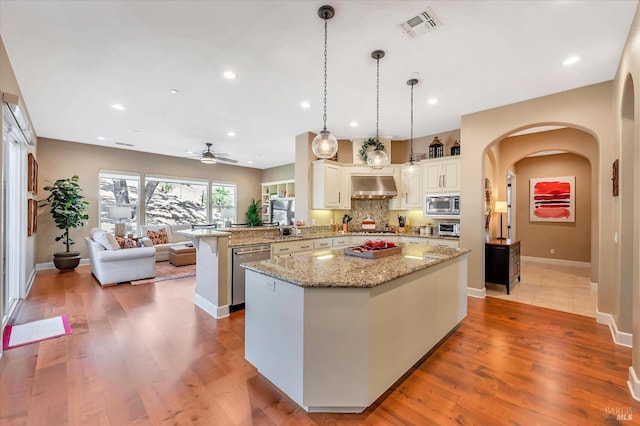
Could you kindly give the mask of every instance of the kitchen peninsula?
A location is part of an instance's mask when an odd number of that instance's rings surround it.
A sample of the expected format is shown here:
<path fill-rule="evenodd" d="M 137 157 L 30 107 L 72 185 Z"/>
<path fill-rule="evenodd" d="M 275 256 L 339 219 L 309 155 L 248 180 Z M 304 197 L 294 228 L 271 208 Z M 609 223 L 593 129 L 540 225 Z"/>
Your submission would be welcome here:
<path fill-rule="evenodd" d="M 407 245 L 401 254 L 375 259 L 346 256 L 341 249 L 322 255 L 304 254 L 244 264 L 246 275 L 245 357 L 271 382 L 307 411 L 326 412 L 361 412 L 370 405 L 441 340 L 449 334 L 466 315 L 467 256 L 468 250 L 448 249 L 424 245 Z"/>
<path fill-rule="evenodd" d="M 176 231 L 177 233 L 190 239 L 196 249 L 196 275 L 195 304 L 216 319 L 222 318 L 229 315 L 229 307 L 228 303 L 229 293 L 227 284 L 229 273 L 227 265 L 229 260 L 228 247 L 230 233 L 207 228 L 190 230 Z"/>

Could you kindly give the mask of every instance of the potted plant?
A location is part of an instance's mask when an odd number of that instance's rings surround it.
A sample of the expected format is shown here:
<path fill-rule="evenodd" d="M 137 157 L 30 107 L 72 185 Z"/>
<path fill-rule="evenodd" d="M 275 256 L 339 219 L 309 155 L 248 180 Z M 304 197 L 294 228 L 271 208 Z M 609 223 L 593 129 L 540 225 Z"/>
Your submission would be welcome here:
<path fill-rule="evenodd" d="M 68 233 L 71 228 L 79 228 L 85 225 L 89 217 L 87 213 L 89 203 L 84 198 L 80 193 L 81 189 L 78 183 L 79 176 L 75 175 L 70 178 L 56 180 L 53 185 L 45 186 L 44 190 L 51 192 L 46 200 L 54 220 L 57 228 L 63 230 L 63 233 L 55 238 L 55 241 L 63 241 L 66 247 L 66 251 L 54 253 L 53 262 L 57 269 L 62 270 L 72 270 L 76 268 L 80 261 L 80 253 L 77 251 L 70 251 L 70 246 L 75 243 Z"/>
<path fill-rule="evenodd" d="M 253 199 L 252 200 L 245 215 L 246 223 L 250 226 L 260 226 L 262 223 L 260 217 L 261 201 Z"/>

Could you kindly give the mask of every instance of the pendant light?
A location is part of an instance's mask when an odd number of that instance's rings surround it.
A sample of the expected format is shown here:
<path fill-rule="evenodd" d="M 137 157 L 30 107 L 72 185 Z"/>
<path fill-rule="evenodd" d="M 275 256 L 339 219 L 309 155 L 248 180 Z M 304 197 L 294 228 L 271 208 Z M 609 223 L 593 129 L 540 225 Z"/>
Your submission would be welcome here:
<path fill-rule="evenodd" d="M 411 79 L 407 81 L 407 85 L 411 85 L 411 127 L 410 148 L 410 152 L 409 161 L 402 165 L 402 173 L 407 176 L 417 173 L 419 165 L 414 159 L 413 148 L 413 87 L 418 83 L 418 79 Z"/>
<path fill-rule="evenodd" d="M 387 154 L 381 149 L 376 148 L 367 155 L 367 164 L 374 169 L 380 169 L 387 165 L 389 161 Z M 371 53 L 372 58 L 376 59 L 377 66 L 376 85 L 376 136 L 375 140 L 379 142 L 379 67 L 379 60 L 385 56 L 385 52 L 381 50 L 377 50 Z"/>
<path fill-rule="evenodd" d="M 324 159 L 334 157 L 338 150 L 338 143 L 335 137 L 326 127 L 327 115 L 327 21 L 333 17 L 335 12 L 333 7 L 326 5 L 319 8 L 318 13 L 319 17 L 324 19 L 324 98 L 323 129 L 312 141 L 312 150 L 316 157 Z"/>

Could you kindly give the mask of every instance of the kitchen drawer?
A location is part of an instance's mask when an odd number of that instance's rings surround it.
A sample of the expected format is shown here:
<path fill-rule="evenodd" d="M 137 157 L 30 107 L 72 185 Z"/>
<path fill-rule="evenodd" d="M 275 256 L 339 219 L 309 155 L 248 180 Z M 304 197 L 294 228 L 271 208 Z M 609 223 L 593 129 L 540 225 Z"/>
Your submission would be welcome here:
<path fill-rule="evenodd" d="M 342 247 L 346 247 L 350 245 L 351 243 L 351 238 L 349 237 L 337 237 L 333 238 L 333 247 L 335 248 Z"/>
<path fill-rule="evenodd" d="M 273 257 L 297 253 L 311 251 L 313 248 L 313 240 L 304 240 L 302 241 L 293 241 L 289 242 L 277 243 L 272 244 L 272 255 Z"/>
<path fill-rule="evenodd" d="M 314 250 L 323 249 L 328 249 L 332 248 L 333 242 L 331 238 L 324 238 L 320 239 L 317 239 L 313 241 L 313 248 Z"/>
<path fill-rule="evenodd" d="M 428 244 L 431 246 L 439 247 L 444 248 L 455 248 L 455 249 L 459 248 L 459 241 L 457 240 L 434 239 L 433 239 L 428 239 Z"/>
<path fill-rule="evenodd" d="M 423 245 L 427 245 L 429 244 L 429 240 L 425 238 L 415 237 L 401 237 L 399 241 L 407 245 L 414 244 L 419 245 L 419 244 Z"/>

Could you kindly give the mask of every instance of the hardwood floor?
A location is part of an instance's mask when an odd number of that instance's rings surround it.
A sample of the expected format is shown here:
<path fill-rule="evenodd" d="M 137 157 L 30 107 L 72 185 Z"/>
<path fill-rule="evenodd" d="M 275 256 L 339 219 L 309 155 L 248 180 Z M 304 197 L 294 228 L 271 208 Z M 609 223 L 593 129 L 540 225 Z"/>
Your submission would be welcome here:
<path fill-rule="evenodd" d="M 39 271 L 30 297 L 20 305 L 11 323 L 17 324 L 67 313 L 74 334 L 6 351 L 0 361 L 0 425 L 126 425 L 130 424 L 187 425 L 345 425 L 512 424 L 533 425 L 640 424 L 640 404 L 631 398 L 626 382 L 631 359 L 631 350 L 613 345 L 609 330 L 591 318 L 493 298 L 468 300 L 470 313 L 453 334 L 363 414 L 307 413 L 281 394 L 243 358 L 244 312 L 236 312 L 229 318 L 216 321 L 193 305 L 195 279 L 189 278 L 139 286 L 123 285 L 101 289 L 84 265 L 73 272 Z M 632 420 L 616 422 L 616 414 L 631 414 Z"/>

